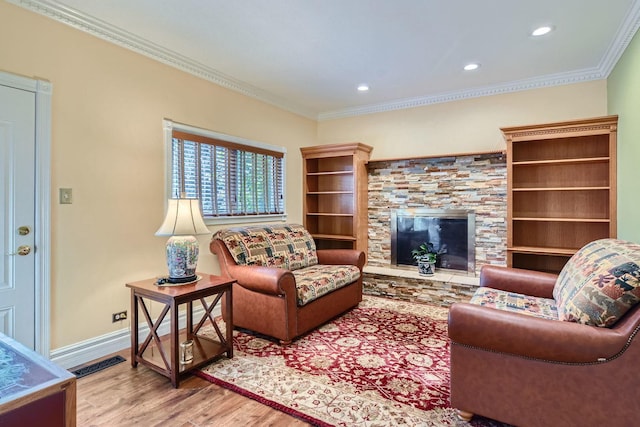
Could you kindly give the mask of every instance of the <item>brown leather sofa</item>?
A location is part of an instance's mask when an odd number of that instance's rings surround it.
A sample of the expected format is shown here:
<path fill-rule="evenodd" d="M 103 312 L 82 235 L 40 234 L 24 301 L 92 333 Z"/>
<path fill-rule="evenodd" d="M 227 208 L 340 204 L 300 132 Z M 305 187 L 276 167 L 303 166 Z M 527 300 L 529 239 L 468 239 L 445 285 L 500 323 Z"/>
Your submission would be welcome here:
<path fill-rule="evenodd" d="M 458 410 L 461 418 L 468 420 L 476 414 L 518 426 L 637 426 L 640 413 L 640 375 L 636 363 L 640 362 L 640 343 L 637 334 L 640 328 L 640 305 L 635 305 L 610 327 L 598 327 L 567 321 L 554 320 L 467 303 L 452 304 L 449 315 L 449 336 L 451 340 L 451 405 Z M 480 286 L 543 298 L 552 299 L 557 276 L 552 274 L 494 266 L 484 266 L 481 271 Z"/>
<path fill-rule="evenodd" d="M 215 233 L 210 244 L 210 250 L 217 255 L 222 275 L 235 279 L 232 303 L 234 327 L 248 329 L 278 339 L 282 345 L 287 345 L 293 340 L 359 304 L 362 299 L 362 269 L 365 263 L 365 254 L 361 251 L 345 249 L 332 249 L 316 250 L 312 237 L 299 225 L 286 224 L 245 227 L 222 230 Z M 306 259 L 312 259 L 310 268 L 314 269 L 313 276 L 349 267 L 356 277 L 351 281 L 316 297 L 320 293 L 309 282 L 301 288 L 301 274 L 307 264 Z M 287 268 L 277 248 L 286 247 L 290 249 L 295 246 L 307 249 L 286 255 L 298 267 L 302 258 L 302 268 Z M 285 236 L 294 236 L 286 245 L 273 242 L 273 235 Z M 300 303 L 300 292 L 313 293 L 304 303 Z M 310 281 L 328 283 L 324 278 Z M 227 309 L 223 301 L 222 309 L 225 314 Z"/>

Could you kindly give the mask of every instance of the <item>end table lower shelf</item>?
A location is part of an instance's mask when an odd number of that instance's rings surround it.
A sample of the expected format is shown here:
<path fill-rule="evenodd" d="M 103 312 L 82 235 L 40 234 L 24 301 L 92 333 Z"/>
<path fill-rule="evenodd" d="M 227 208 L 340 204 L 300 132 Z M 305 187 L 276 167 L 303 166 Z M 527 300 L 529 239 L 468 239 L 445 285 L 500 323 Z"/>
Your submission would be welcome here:
<path fill-rule="evenodd" d="M 131 363 L 134 368 L 140 363 L 171 379 L 172 385 L 177 388 L 181 377 L 226 354 L 228 358 L 233 358 L 233 346 L 232 335 L 233 327 L 232 304 L 232 286 L 235 280 L 213 275 L 198 273 L 202 278 L 196 283 L 178 286 L 161 286 L 156 284 L 157 279 L 150 279 L 126 284 L 131 290 L 132 311 L 131 336 Z M 193 360 L 185 364 L 180 364 L 180 341 L 193 340 Z M 214 318 L 212 310 L 225 297 L 224 335 Z M 157 319 L 152 320 L 145 300 L 163 303 L 164 307 Z M 180 333 L 178 321 L 178 309 L 181 304 L 187 304 L 186 312 L 187 324 L 184 332 Z M 150 331 L 141 344 L 139 337 L 139 314 L 141 310 Z M 158 334 L 158 328 L 168 313 L 170 317 L 170 334 L 161 338 Z M 193 302 L 199 300 L 204 310 L 202 317 L 194 327 L 193 318 Z M 212 326 L 210 336 L 206 336 L 199 332 L 208 323 Z M 206 297 L 214 297 L 212 302 L 207 302 Z"/>
<path fill-rule="evenodd" d="M 188 340 L 189 339 L 193 341 L 193 360 L 188 363 L 177 363 L 177 371 L 179 375 L 185 374 L 206 365 L 227 352 L 227 347 L 220 343 L 212 341 L 204 337 L 193 336 L 188 339 L 185 333 L 180 333 L 178 343 Z M 162 374 L 165 374 L 164 361 L 161 353 L 155 342 L 147 347 L 144 352 L 144 356 L 140 354 L 137 355 L 137 362 L 142 364 Z M 165 336 L 160 338 L 163 348 L 170 347 L 170 336 Z"/>

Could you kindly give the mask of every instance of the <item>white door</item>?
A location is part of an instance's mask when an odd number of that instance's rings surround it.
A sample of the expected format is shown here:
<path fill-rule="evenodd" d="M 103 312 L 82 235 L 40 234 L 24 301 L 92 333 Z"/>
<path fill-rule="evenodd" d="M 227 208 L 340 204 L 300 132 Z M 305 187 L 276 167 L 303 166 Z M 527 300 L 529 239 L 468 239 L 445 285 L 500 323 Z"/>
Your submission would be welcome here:
<path fill-rule="evenodd" d="M 0 252 L 3 256 L 0 265 L 0 331 L 34 350 L 36 345 L 36 304 L 35 237 L 36 159 L 36 93 L 7 86 L 0 85 Z"/>

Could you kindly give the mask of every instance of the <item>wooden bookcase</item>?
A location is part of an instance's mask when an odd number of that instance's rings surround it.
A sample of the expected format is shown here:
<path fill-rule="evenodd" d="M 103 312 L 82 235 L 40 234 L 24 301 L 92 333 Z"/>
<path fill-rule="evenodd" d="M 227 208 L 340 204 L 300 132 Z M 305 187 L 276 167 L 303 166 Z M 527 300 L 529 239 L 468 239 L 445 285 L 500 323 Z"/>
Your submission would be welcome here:
<path fill-rule="evenodd" d="M 366 166 L 373 148 L 361 143 L 344 143 L 301 148 L 303 163 L 303 205 L 304 225 L 314 238 L 318 249 L 347 248 L 360 250 L 367 253 L 367 175 Z"/>
<path fill-rule="evenodd" d="M 501 128 L 507 143 L 507 266 L 558 273 L 573 254 L 588 242 L 601 238 L 616 237 L 616 151 L 617 115 L 597 118 L 540 125 Z"/>

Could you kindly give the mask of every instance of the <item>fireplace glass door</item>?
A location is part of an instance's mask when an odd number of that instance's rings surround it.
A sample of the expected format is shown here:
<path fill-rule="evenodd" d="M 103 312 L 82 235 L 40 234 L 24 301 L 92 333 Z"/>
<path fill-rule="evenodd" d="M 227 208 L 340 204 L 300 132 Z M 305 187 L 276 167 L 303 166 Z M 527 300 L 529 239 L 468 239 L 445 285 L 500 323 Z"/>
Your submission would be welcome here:
<path fill-rule="evenodd" d="M 419 209 L 401 209 L 391 211 L 391 264 L 397 266 L 408 266 L 417 265 L 412 255 L 412 250 L 417 249 L 423 242 L 429 244 L 437 255 L 436 268 L 469 272 L 475 272 L 475 213 L 464 210 Z"/>

